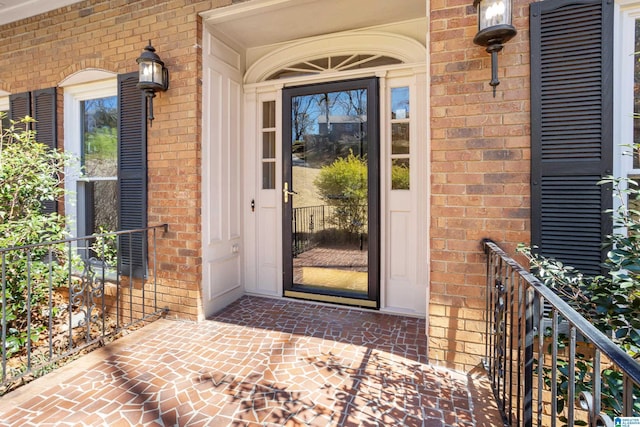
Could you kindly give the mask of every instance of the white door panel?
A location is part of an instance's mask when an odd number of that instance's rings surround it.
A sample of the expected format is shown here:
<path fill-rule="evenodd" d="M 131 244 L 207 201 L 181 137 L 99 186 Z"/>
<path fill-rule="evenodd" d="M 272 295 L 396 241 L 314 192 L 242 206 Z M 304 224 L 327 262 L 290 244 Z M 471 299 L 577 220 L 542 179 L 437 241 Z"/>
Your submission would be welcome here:
<path fill-rule="evenodd" d="M 428 195 L 426 189 L 426 131 L 421 123 L 426 115 L 425 110 L 424 98 L 418 95 L 425 88 L 418 88 L 418 78 L 414 76 L 386 80 L 386 91 L 382 109 L 385 115 L 386 135 L 384 150 L 386 157 L 383 161 L 386 168 L 386 194 L 384 206 L 385 242 L 384 248 L 386 264 L 384 270 L 384 310 L 419 315 L 426 315 L 427 289 L 426 273 L 421 266 L 429 263 L 424 248 L 427 242 L 425 228 L 427 223 L 426 210 L 422 208 L 428 205 L 419 201 Z M 409 168 L 410 176 L 408 188 L 394 189 L 392 182 L 392 161 L 409 159 Z M 408 126 L 409 147 L 405 149 L 399 149 L 401 141 L 406 136 L 397 136 L 398 140 L 394 141 L 392 130 L 393 125 Z M 405 104 L 396 105 L 392 96 L 393 88 L 408 88 L 408 98 Z"/>
<path fill-rule="evenodd" d="M 275 182 L 271 182 L 271 188 L 264 183 L 264 171 L 265 163 L 271 163 L 275 171 L 280 169 L 280 160 L 277 153 L 281 153 L 280 130 L 264 124 L 263 110 L 268 103 L 275 114 L 274 123 L 280 123 L 280 103 L 277 97 L 279 92 L 277 87 L 272 87 L 271 90 L 259 92 L 249 91 L 245 94 L 245 110 L 248 116 L 244 126 L 246 136 L 244 140 L 244 164 L 246 165 L 245 184 L 246 201 L 251 207 L 244 215 L 247 232 L 244 237 L 245 246 L 251 246 L 251 259 L 247 259 L 244 265 L 245 289 L 247 293 L 275 296 L 282 296 L 281 278 L 280 195 L 280 180 L 278 174 L 274 175 Z M 264 153 L 263 140 L 265 133 L 273 133 L 274 141 L 274 158 Z"/>
<path fill-rule="evenodd" d="M 230 65 L 239 63 L 239 55 L 205 31 L 203 39 L 203 71 L 202 180 L 203 280 L 203 311 L 205 316 L 211 315 L 242 295 L 241 256 L 242 252 L 241 241 L 241 159 L 240 155 L 242 106 L 242 80 L 240 70 Z"/>

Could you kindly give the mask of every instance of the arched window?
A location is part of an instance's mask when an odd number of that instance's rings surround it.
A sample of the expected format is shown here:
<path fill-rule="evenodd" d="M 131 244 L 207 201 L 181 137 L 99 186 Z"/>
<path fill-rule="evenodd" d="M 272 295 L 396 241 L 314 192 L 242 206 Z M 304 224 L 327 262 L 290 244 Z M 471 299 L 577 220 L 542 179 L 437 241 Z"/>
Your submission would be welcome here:
<path fill-rule="evenodd" d="M 271 80 L 317 74 L 329 72 L 335 72 L 400 64 L 403 62 L 399 59 L 387 56 L 372 54 L 353 54 L 347 55 L 326 56 L 315 59 L 305 61 L 285 67 L 269 76 L 266 80 Z"/>
<path fill-rule="evenodd" d="M 403 64 L 423 64 L 426 60 L 426 50 L 424 45 L 414 39 L 399 34 L 370 31 L 366 32 L 342 33 L 298 41 L 294 41 L 268 53 L 256 61 L 250 66 L 245 75 L 244 83 L 256 83 L 265 81 L 355 70 L 391 66 Z"/>

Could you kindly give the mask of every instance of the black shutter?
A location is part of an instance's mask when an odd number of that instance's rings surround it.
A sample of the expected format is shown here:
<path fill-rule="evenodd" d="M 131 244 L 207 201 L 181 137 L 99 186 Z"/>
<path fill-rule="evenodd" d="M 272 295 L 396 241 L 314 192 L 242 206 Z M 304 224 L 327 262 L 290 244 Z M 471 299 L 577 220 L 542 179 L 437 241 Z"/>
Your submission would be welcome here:
<path fill-rule="evenodd" d="M 25 92 L 23 93 L 15 94 L 11 94 L 9 98 L 10 104 L 9 119 L 18 121 L 26 116 L 32 116 L 31 107 L 31 92 Z M 28 127 L 22 124 L 17 124 L 16 128 L 25 130 L 24 129 Z"/>
<path fill-rule="evenodd" d="M 56 87 L 40 90 L 32 92 L 34 117 L 36 121 L 32 126 L 36 132 L 36 141 L 42 144 L 46 145 L 50 148 L 55 150 L 57 147 L 57 108 Z M 57 212 L 58 206 L 56 201 L 43 201 L 43 209 L 45 213 Z"/>
<path fill-rule="evenodd" d="M 138 82 L 138 72 L 118 75 L 118 180 L 119 202 L 119 230 L 131 230 L 145 228 L 147 224 L 147 212 L 146 125 L 146 105 L 144 95 L 136 86 Z M 137 277 L 143 277 L 146 269 L 146 250 L 147 242 L 144 233 L 122 235 L 119 244 L 119 254 L 120 270 L 122 274 Z"/>
<path fill-rule="evenodd" d="M 613 151 L 612 119 L 613 105 L 613 2 L 606 0 L 544 0 L 530 5 L 532 166 L 532 244 L 539 246 L 541 255 L 555 258 L 588 274 L 600 274 L 604 254 L 602 243 L 612 228 L 610 214 L 603 212 L 612 207 L 611 186 L 596 185 L 601 178 L 612 173 Z"/>

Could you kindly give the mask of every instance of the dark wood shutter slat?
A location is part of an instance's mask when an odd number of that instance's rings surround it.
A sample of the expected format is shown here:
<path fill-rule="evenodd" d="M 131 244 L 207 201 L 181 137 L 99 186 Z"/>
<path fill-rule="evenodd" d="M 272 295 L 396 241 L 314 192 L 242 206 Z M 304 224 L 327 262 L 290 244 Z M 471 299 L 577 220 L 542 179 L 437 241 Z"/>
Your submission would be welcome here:
<path fill-rule="evenodd" d="M 118 180 L 119 202 L 119 230 L 132 230 L 147 227 L 147 196 L 146 109 L 145 99 L 142 93 L 136 86 L 138 82 L 138 72 L 118 75 Z M 136 233 L 132 235 L 125 235 L 121 237 L 119 244 L 119 267 L 122 274 L 127 275 L 132 274 L 136 277 L 142 277 L 146 271 L 146 239 L 143 233 Z"/>
<path fill-rule="evenodd" d="M 57 117 L 56 110 L 56 87 L 46 89 L 33 91 L 33 104 L 34 118 L 37 120 L 33 127 L 36 132 L 36 140 L 41 143 L 53 149 L 57 149 L 57 132 L 56 121 Z"/>
<path fill-rule="evenodd" d="M 596 184 L 602 177 L 612 173 L 613 155 L 612 114 L 613 110 L 612 87 L 613 53 L 613 3 L 607 4 L 607 0 L 547 0 L 530 4 L 532 163 L 532 244 L 538 246 L 542 255 L 555 258 L 588 274 L 599 274 L 604 256 L 602 243 L 611 231 L 611 220 L 605 210 L 612 207 L 611 187 Z"/>
<path fill-rule="evenodd" d="M 32 125 L 36 132 L 36 140 L 52 149 L 57 149 L 57 106 L 56 87 L 34 91 L 32 94 L 33 108 L 33 115 L 36 122 Z M 43 201 L 43 209 L 45 213 L 58 212 L 58 201 Z"/>
<path fill-rule="evenodd" d="M 11 94 L 9 98 L 10 107 L 9 114 L 9 119 L 18 121 L 26 116 L 32 116 L 31 107 L 31 92 L 24 92 L 17 94 Z M 15 127 L 23 130 L 29 127 L 22 124 L 19 124 Z"/>

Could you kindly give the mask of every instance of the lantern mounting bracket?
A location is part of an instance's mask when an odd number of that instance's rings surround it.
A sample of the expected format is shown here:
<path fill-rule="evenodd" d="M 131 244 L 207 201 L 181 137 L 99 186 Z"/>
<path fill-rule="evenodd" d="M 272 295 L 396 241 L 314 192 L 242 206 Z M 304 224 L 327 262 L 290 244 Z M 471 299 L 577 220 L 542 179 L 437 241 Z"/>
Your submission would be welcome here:
<path fill-rule="evenodd" d="M 512 0 L 474 0 L 473 6 L 478 10 L 478 31 L 473 40 L 475 44 L 486 47 L 486 52 L 491 54 L 492 76 L 490 83 L 493 89 L 493 96 L 496 97 L 496 88 L 500 83 L 498 76 L 498 54 L 503 48 L 504 44 L 516 35 L 517 31 L 511 23 L 511 18 Z"/>

